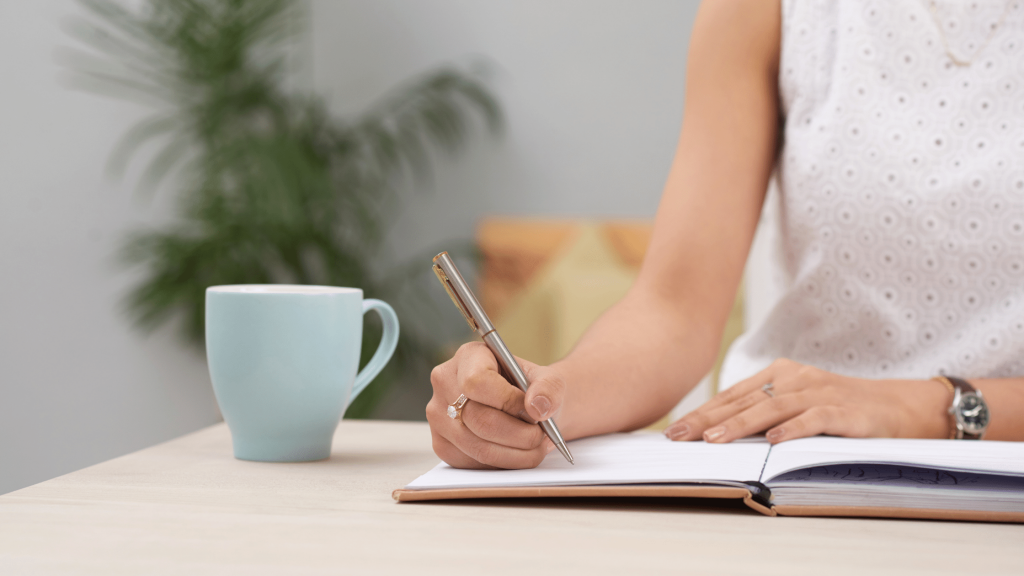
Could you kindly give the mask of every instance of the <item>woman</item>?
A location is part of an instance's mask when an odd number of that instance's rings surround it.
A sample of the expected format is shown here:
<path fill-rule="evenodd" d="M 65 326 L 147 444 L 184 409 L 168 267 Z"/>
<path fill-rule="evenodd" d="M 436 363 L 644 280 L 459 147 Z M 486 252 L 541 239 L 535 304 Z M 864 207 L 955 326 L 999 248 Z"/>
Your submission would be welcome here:
<path fill-rule="evenodd" d="M 692 35 L 682 132 L 643 268 L 629 295 L 603 314 L 566 358 L 546 367 L 521 361 L 532 383 L 526 395 L 500 377 L 495 360 L 481 343 L 467 344 L 431 374 L 434 396 L 427 408 L 435 453 L 453 467 L 535 467 L 554 446 L 532 422 L 555 417 L 566 439 L 640 428 L 658 419 L 677 403 L 710 369 L 753 236 L 769 179 L 776 168 L 781 195 L 786 267 L 793 285 L 764 323 L 734 345 L 723 368 L 724 381 L 743 379 L 665 430 L 670 439 L 727 442 L 762 431 L 772 443 L 819 434 L 859 437 L 944 438 L 984 434 L 985 439 L 1024 441 L 1024 2 L 814 1 L 717 0 L 702 5 Z M 971 396 L 976 405 L 959 404 L 953 416 L 975 417 L 975 429 L 963 429 L 950 414 L 953 401 Z M 469 398 L 459 421 L 447 417 L 446 408 L 463 393 Z M 984 403 L 959 382 L 932 378 L 941 374 L 961 376 L 983 394 Z"/>

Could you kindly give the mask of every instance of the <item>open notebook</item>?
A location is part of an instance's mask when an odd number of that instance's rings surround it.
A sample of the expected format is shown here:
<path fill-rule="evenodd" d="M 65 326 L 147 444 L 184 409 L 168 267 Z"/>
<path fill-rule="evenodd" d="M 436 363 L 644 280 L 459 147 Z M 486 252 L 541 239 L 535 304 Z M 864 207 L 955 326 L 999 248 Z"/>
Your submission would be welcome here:
<path fill-rule="evenodd" d="M 709 444 L 702 442 L 673 442 L 658 434 L 610 434 L 571 442 L 576 465 L 571 465 L 554 451 L 534 470 L 459 470 L 442 463 L 393 494 L 398 501 L 515 497 L 630 496 L 736 498 L 767 515 L 866 516 L 1024 522 L 1024 443 L 980 441 L 861 439 L 817 437 L 785 442 L 772 446 L 762 439 L 750 439 L 730 444 Z"/>

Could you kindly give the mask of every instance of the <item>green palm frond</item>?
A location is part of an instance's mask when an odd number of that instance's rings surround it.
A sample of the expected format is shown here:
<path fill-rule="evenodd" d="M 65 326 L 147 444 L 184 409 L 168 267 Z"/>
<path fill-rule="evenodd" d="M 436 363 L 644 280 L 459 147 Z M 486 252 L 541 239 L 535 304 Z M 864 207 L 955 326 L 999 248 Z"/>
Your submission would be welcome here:
<path fill-rule="evenodd" d="M 86 14 L 68 28 L 87 49 L 77 51 L 70 65 L 81 88 L 147 103 L 155 110 L 126 133 L 112 154 L 110 168 L 122 171 L 137 150 L 153 141 L 160 145 L 144 171 L 143 182 L 149 188 L 162 182 L 173 187 L 180 206 L 180 221 L 163 229 L 137 231 L 124 240 L 122 261 L 145 271 L 142 281 L 127 295 L 127 310 L 138 326 L 148 330 L 180 316 L 185 337 L 196 345 L 203 342 L 205 288 L 211 285 L 245 283 L 305 283 L 363 287 L 364 294 L 391 300 L 402 317 L 431 312 L 428 304 L 403 295 L 411 277 L 429 268 L 422 262 L 381 271 L 370 266 L 403 193 L 402 183 L 429 175 L 433 150 L 457 153 L 481 123 L 495 134 L 503 125 L 499 104 L 478 76 L 447 66 L 413 79 L 383 97 L 362 116 L 346 120 L 333 117 L 320 97 L 285 91 L 285 57 L 300 15 L 291 0 L 149 0 L 133 11 L 111 0 L 81 0 Z M 425 370 L 436 359 L 436 345 L 414 330 L 404 330 L 395 360 L 378 379 L 392 382 L 413 370 Z M 367 416 L 388 387 L 378 381 L 348 411 L 349 416 Z M 380 330 L 370 321 L 364 340 L 364 354 L 372 353 Z"/>

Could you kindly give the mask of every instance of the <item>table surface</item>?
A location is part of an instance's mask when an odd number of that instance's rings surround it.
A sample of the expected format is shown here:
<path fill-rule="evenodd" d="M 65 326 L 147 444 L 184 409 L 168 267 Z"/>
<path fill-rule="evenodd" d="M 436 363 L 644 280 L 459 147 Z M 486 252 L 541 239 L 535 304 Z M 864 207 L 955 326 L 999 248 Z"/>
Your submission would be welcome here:
<path fill-rule="evenodd" d="M 466 574 L 651 574 L 666 570 L 708 574 L 866 574 L 874 571 L 929 574 L 1024 574 L 1024 525 L 928 521 L 765 517 L 735 503 L 633 499 L 395 503 L 390 494 L 436 464 L 426 424 L 344 420 L 336 432 L 331 459 L 309 463 L 280 464 L 239 461 L 232 457 L 229 431 L 222 424 L 0 497 L 0 574 L 336 574 L 343 573 Z"/>

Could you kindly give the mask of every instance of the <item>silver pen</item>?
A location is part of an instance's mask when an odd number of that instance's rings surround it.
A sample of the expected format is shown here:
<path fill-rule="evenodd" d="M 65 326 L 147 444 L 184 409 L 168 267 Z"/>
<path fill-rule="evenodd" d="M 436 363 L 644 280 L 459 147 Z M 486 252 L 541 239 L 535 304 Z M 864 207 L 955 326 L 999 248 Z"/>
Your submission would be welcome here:
<path fill-rule="evenodd" d="M 443 285 L 453 302 L 463 315 L 472 330 L 478 334 L 496 358 L 504 376 L 520 388 L 524 393 L 528 390 L 529 382 L 525 374 L 495 329 L 489 318 L 465 281 L 447 252 L 442 252 L 433 258 L 433 270 Z M 542 429 L 569 463 L 574 464 L 573 459 L 553 419 L 538 422 Z"/>

